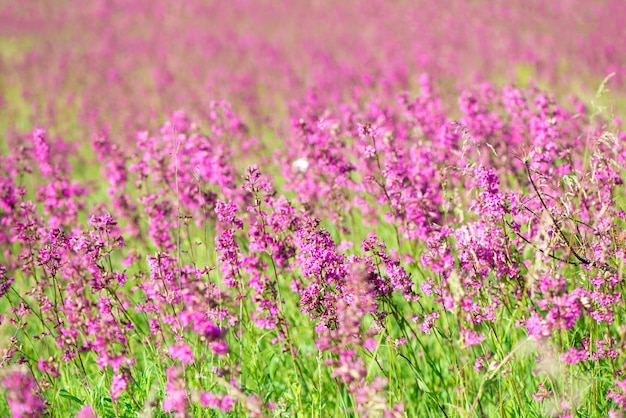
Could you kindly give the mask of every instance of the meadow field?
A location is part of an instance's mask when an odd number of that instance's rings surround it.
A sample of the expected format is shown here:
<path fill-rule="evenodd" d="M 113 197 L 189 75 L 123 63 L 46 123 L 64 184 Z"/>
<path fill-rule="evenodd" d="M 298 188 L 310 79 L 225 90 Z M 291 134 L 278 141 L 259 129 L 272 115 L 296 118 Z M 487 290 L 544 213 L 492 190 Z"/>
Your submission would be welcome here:
<path fill-rule="evenodd" d="M 623 417 L 626 409 L 626 131 L 622 120 L 626 114 L 626 3 L 622 0 L 447 0 L 341 0 L 178 0 L 7 0 L 0 3 L 0 417 L 428 417 Z"/>

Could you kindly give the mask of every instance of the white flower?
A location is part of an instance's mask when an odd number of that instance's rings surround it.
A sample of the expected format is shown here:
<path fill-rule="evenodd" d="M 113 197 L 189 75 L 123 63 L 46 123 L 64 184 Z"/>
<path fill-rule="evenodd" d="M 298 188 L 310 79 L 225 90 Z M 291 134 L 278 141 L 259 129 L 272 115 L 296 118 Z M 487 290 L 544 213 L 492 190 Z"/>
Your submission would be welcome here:
<path fill-rule="evenodd" d="M 309 165 L 308 161 L 304 158 L 299 158 L 292 162 L 292 169 L 294 172 L 298 172 L 305 173 L 309 166 Z"/>

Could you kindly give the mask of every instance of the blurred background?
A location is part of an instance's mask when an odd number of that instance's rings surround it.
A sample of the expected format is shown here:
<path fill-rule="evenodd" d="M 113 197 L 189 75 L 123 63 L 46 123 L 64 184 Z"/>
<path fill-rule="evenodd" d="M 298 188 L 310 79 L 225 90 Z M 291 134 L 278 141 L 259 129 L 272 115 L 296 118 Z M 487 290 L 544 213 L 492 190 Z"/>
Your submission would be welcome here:
<path fill-rule="evenodd" d="M 225 99 L 253 125 L 272 124 L 272 115 L 283 115 L 293 102 L 314 91 L 319 100 L 332 106 L 334 102 L 378 93 L 393 94 L 416 89 L 418 77 L 426 71 L 441 92 L 454 92 L 468 85 L 485 81 L 542 86 L 557 94 L 573 93 L 583 96 L 593 94 L 605 76 L 615 73 L 610 85 L 618 93 L 623 91 L 626 54 L 624 50 L 626 3 L 622 0 L 568 0 L 547 2 L 542 0 L 356 1 L 237 0 L 221 1 L 117 0 L 51 1 L 47 0 L 5 1 L 0 2 L 0 100 L 4 130 L 26 129 L 33 124 L 55 125 L 56 129 L 109 129 L 129 135 L 181 107 L 198 119 L 207 117 L 210 100 Z"/>

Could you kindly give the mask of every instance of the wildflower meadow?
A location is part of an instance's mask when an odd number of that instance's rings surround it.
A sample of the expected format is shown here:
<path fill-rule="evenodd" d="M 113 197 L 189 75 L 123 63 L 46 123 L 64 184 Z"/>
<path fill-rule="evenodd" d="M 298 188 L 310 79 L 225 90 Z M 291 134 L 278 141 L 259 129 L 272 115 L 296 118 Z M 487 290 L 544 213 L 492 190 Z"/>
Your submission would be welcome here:
<path fill-rule="evenodd" d="M 446 1 L 214 0 L 7 0 L 0 3 L 0 417 L 446 417 L 623 417 L 626 409 L 626 131 L 622 119 L 626 114 L 626 3 L 622 0 L 452 0 Z"/>

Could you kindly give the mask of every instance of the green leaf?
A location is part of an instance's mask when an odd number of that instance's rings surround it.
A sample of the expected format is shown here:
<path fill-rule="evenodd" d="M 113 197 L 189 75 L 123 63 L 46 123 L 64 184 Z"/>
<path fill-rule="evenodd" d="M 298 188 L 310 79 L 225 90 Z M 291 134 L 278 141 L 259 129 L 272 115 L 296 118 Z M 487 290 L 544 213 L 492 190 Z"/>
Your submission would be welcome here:
<path fill-rule="evenodd" d="M 421 378 L 416 378 L 417 384 L 420 390 L 426 393 L 430 393 L 431 392 L 430 390 L 426 384 Z"/>
<path fill-rule="evenodd" d="M 64 397 L 62 398 L 68 399 L 82 406 L 84 403 L 84 401 L 78 398 L 70 393 L 64 389 L 61 389 L 59 393 L 59 396 Z"/>

